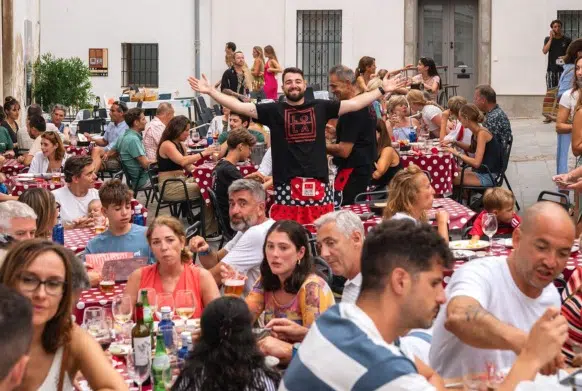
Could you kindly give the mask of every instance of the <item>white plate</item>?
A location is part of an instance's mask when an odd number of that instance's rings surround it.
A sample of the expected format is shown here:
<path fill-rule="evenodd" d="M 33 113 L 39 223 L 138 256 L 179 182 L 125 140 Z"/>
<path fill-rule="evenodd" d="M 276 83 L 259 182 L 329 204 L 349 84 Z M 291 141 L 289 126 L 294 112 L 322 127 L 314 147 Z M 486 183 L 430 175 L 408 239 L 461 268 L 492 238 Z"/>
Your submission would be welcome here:
<path fill-rule="evenodd" d="M 34 178 L 30 177 L 19 177 L 16 179 L 20 182 L 31 182 L 35 180 Z"/>
<path fill-rule="evenodd" d="M 117 356 L 125 356 L 128 354 L 131 347 L 130 345 L 115 344 L 111 344 L 109 348 L 109 351 L 112 355 Z"/>
<path fill-rule="evenodd" d="M 33 173 L 21 173 L 16 176 L 19 178 L 34 178 L 35 174 Z"/>
<path fill-rule="evenodd" d="M 490 243 L 486 241 L 480 240 L 473 244 L 470 240 L 460 240 L 456 241 L 453 241 L 449 243 L 449 245 L 450 249 L 455 250 L 476 250 L 483 249 L 489 247 Z"/>

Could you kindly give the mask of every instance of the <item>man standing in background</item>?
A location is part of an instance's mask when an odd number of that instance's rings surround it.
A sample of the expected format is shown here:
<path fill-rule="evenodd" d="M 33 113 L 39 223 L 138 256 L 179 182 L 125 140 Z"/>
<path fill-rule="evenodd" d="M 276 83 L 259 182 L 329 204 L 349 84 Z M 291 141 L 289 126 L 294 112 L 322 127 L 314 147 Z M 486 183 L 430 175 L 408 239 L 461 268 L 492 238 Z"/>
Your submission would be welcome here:
<path fill-rule="evenodd" d="M 571 38 L 564 35 L 562 31 L 562 22 L 557 19 L 551 22 L 551 28 L 549 36 L 545 37 L 542 51 L 544 54 L 548 54 L 548 61 L 546 77 L 547 90 L 557 87 L 561 75 L 563 71 L 562 65 L 564 64 L 562 57 L 566 54 L 566 51 L 572 40 Z M 551 121 L 548 117 L 544 122 L 547 123 Z"/>

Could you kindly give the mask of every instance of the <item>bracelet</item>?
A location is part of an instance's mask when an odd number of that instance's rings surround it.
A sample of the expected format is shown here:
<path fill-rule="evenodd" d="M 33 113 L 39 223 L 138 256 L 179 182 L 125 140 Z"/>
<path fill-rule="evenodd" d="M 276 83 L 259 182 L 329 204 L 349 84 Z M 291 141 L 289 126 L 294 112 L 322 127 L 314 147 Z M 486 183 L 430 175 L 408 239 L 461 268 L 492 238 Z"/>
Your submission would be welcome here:
<path fill-rule="evenodd" d="M 203 158 L 204 160 L 204 156 L 202 152 L 199 152 L 199 154 L 202 160 Z"/>
<path fill-rule="evenodd" d="M 386 93 L 382 86 L 381 86 L 379 87 L 378 88 L 378 89 L 383 97 Z"/>
<path fill-rule="evenodd" d="M 207 251 L 199 251 L 198 254 L 200 256 L 206 256 L 210 254 L 211 253 L 210 250 L 205 250 Z"/>

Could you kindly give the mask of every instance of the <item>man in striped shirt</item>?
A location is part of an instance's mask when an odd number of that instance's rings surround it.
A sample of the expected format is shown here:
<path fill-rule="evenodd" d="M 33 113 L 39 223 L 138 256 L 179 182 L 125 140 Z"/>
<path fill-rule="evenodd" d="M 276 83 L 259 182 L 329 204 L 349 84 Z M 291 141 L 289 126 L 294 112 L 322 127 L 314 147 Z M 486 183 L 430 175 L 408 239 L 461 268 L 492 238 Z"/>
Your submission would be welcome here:
<path fill-rule="evenodd" d="M 437 374 L 419 359 L 407 357 L 394 342 L 412 328 L 429 328 L 445 300 L 442 284 L 444 268 L 451 264 L 452 256 L 445 242 L 430 226 L 405 220 L 388 220 L 375 227 L 367 237 L 363 248 L 361 269 L 362 285 L 360 294 L 355 304 L 341 303 L 327 310 L 311 327 L 286 372 L 278 391 L 323 390 L 445 390 L 444 382 Z M 521 380 L 532 380 L 541 366 L 553 359 L 567 338 L 567 323 L 556 307 L 548 310 L 534 326 L 518 359 L 499 390 L 513 390 Z"/>

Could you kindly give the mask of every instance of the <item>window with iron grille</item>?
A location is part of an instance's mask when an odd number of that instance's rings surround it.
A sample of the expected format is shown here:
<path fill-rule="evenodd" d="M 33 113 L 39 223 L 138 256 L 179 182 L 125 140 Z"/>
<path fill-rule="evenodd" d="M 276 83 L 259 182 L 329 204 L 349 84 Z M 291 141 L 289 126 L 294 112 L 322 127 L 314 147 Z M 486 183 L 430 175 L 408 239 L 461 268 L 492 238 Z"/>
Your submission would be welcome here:
<path fill-rule="evenodd" d="M 582 10 L 563 10 L 557 12 L 557 17 L 563 24 L 562 29 L 564 34 L 574 40 L 578 38 L 582 38 Z"/>
<path fill-rule="evenodd" d="M 342 10 L 297 10 L 297 66 L 303 70 L 308 85 L 319 85 L 320 89 L 327 90 L 328 82 L 328 73 L 330 68 L 341 63 L 342 25 Z"/>
<path fill-rule="evenodd" d="M 122 87 L 128 87 L 132 85 L 139 87 L 149 87 L 158 88 L 158 44 L 130 43 L 122 43 Z"/>

